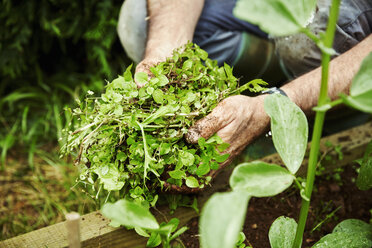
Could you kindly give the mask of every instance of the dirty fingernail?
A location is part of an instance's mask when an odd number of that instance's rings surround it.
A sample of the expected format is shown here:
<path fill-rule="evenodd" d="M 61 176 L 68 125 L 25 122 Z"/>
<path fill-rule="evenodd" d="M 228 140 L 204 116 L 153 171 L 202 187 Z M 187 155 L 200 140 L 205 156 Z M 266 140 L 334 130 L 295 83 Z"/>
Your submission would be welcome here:
<path fill-rule="evenodd" d="M 198 131 L 194 128 L 190 128 L 188 131 L 188 132 L 185 136 L 187 142 L 193 144 L 197 143 L 199 138 L 201 137 L 201 136 Z"/>

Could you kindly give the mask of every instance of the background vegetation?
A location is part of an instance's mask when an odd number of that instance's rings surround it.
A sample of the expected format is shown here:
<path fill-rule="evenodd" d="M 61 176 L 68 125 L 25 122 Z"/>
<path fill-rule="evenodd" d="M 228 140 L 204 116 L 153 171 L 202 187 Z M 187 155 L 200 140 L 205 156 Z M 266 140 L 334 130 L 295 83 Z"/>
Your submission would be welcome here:
<path fill-rule="evenodd" d="M 26 232 L 62 218 L 63 212 L 73 210 L 90 211 L 95 205 L 81 190 L 69 190 L 74 181 L 75 171 L 71 164 L 61 162 L 58 158 L 57 140 L 61 137 L 62 131 L 69 119 L 64 110 L 89 89 L 99 91 L 103 89 L 106 80 L 110 80 L 122 73 L 130 62 L 126 57 L 116 34 L 116 26 L 122 0 L 79 0 L 75 1 L 57 0 L 1 0 L 0 5 L 0 95 L 0 144 L 1 158 L 0 163 L 1 179 L 0 191 L 4 193 L 4 201 L 0 211 L 0 240 L 22 232 Z M 21 182 L 18 192 L 8 191 L 4 188 L 15 182 Z M 15 207 L 16 199 L 23 199 L 23 205 Z M 31 207 L 32 211 L 22 212 L 24 205 Z M 15 212 L 15 208 L 22 214 L 18 218 Z M 37 217 L 30 217 L 36 213 Z M 36 199 L 40 200 L 38 205 Z"/>

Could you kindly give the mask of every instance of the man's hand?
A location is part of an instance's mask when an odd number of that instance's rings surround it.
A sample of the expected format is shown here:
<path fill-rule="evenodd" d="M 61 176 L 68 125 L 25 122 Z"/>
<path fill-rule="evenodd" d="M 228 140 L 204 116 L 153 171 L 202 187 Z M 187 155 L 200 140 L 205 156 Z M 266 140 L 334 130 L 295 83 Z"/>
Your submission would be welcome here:
<path fill-rule="evenodd" d="M 148 0 L 147 3 L 149 24 L 148 27 L 148 34 L 144 58 L 136 67 L 136 72 L 145 72 L 151 76 L 150 67 L 160 62 L 165 61 L 167 57 L 171 56 L 173 50 L 182 46 L 193 39 L 194 32 L 196 25 L 204 4 L 204 0 L 180 0 L 176 1 L 170 0 Z M 138 87 L 144 86 L 137 83 Z"/>
<path fill-rule="evenodd" d="M 215 133 L 222 138 L 223 141 L 230 144 L 229 148 L 224 151 L 224 153 L 229 153 L 230 155 L 227 161 L 220 166 L 219 170 L 226 166 L 229 163 L 251 142 L 267 130 L 270 120 L 269 116 L 265 113 L 263 105 L 263 100 L 265 96 L 251 97 L 240 95 L 232 96 L 224 100 L 207 116 L 199 121 L 192 127 L 191 127 L 186 135 L 186 140 L 190 143 L 197 143 L 200 137 L 208 138 Z M 214 175 L 217 171 L 212 171 L 210 175 Z"/>
<path fill-rule="evenodd" d="M 231 145 L 222 153 L 229 153 L 230 155 L 228 159 L 220 165 L 219 169 L 210 171 L 207 176 L 215 177 L 219 171 L 220 171 L 225 167 L 250 143 L 262 134 L 268 129 L 270 120 L 269 116 L 264 111 L 263 102 L 265 95 L 254 97 L 239 95 L 229 97 L 221 102 L 210 114 L 197 122 L 194 126 L 190 128 L 185 138 L 190 143 L 197 143 L 199 138 L 202 137 L 206 139 L 216 133 L 221 137 L 223 141 Z M 180 187 L 166 183 L 166 187 L 170 192 L 187 193 L 196 193 L 202 190 L 198 188 L 189 188 L 184 185 Z"/>

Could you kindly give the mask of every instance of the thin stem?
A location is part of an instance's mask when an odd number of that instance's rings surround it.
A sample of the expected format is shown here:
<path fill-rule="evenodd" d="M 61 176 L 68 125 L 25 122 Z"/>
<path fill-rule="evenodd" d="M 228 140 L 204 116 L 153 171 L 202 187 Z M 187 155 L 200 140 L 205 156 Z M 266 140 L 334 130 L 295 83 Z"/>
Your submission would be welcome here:
<path fill-rule="evenodd" d="M 140 124 L 137 120 L 136 122 L 139 127 L 140 127 L 142 136 L 143 138 L 144 152 L 145 156 L 144 169 L 144 176 L 143 181 L 144 179 L 144 185 L 147 175 L 147 170 L 149 166 L 149 161 L 151 158 L 148 153 L 147 146 L 146 138 L 145 135 L 144 130 L 142 124 Z"/>
<path fill-rule="evenodd" d="M 343 99 L 342 98 L 338 98 L 340 99 L 337 99 L 329 103 L 329 104 L 331 107 L 331 108 L 338 105 L 343 103 Z"/>
<path fill-rule="evenodd" d="M 302 203 L 301 207 L 299 220 L 293 245 L 293 248 L 300 248 L 302 243 L 303 235 L 308 214 L 310 203 L 311 196 L 315 179 L 315 174 L 319 149 L 320 140 L 324 123 L 325 113 L 324 111 L 317 111 L 315 118 L 314 131 L 313 131 L 307 175 L 305 190 L 305 195 L 307 199 L 302 198 Z M 338 16 L 339 10 L 340 0 L 332 0 L 332 6 L 330 12 L 329 20 L 325 36 L 324 45 L 328 48 L 332 47 Z M 322 74 L 320 92 L 318 102 L 318 106 L 326 104 L 328 100 L 328 75 L 329 69 L 330 55 L 322 52 Z"/>

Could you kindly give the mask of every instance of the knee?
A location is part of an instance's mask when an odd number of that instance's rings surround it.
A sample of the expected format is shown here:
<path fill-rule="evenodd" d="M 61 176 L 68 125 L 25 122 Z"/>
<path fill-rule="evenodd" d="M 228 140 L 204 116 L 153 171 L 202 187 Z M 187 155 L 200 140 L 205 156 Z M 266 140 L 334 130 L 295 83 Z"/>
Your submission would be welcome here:
<path fill-rule="evenodd" d="M 146 19 L 147 13 L 147 5 L 146 0 L 125 0 L 121 8 L 118 23 L 117 30 L 119 38 L 124 49 L 129 58 L 130 58 L 137 63 L 142 60 L 144 54 L 147 36 L 147 23 Z"/>

